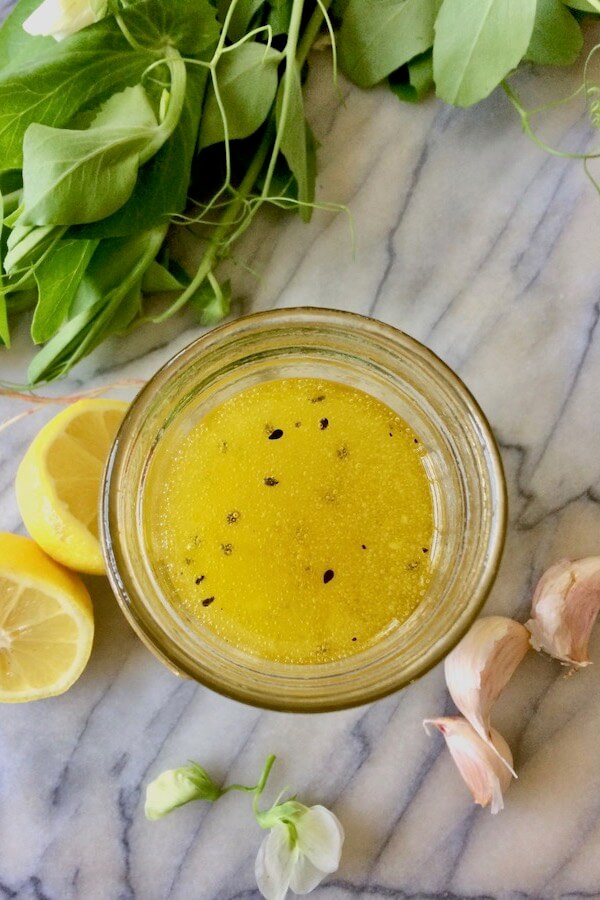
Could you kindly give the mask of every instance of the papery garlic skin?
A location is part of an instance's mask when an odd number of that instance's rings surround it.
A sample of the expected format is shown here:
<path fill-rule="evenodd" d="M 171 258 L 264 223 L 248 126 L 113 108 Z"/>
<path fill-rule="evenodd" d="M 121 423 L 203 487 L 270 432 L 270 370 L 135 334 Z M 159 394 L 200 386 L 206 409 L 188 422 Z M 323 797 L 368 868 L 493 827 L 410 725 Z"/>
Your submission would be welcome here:
<path fill-rule="evenodd" d="M 574 560 L 564 559 L 549 568 L 538 582 L 532 602 L 532 618 L 525 624 L 531 635 L 530 643 L 534 649 L 544 651 L 565 664 L 579 668 L 589 665 L 588 644 L 593 626 L 600 610 L 600 556 Z"/>
<path fill-rule="evenodd" d="M 482 739 L 493 747 L 490 728 L 490 715 L 492 706 L 508 682 L 529 648 L 529 633 L 523 625 L 509 618 L 498 616 L 490 616 L 477 620 L 466 635 L 445 660 L 445 676 L 448 689 L 455 704 Z"/>
<path fill-rule="evenodd" d="M 52 36 L 56 41 L 60 41 L 99 20 L 105 15 L 107 7 L 105 0 L 43 0 L 40 6 L 35 9 L 23 23 L 22 27 L 29 34 L 35 36 Z"/>
<path fill-rule="evenodd" d="M 461 717 L 440 717 L 442 718 L 424 720 L 424 726 L 433 725 L 443 734 L 448 748 L 457 767 L 475 802 L 483 807 L 491 806 L 491 813 L 495 815 L 504 807 L 503 795 L 511 783 L 513 759 L 511 751 L 506 741 L 495 729 L 491 729 L 491 745 L 483 740 L 467 720 Z"/>

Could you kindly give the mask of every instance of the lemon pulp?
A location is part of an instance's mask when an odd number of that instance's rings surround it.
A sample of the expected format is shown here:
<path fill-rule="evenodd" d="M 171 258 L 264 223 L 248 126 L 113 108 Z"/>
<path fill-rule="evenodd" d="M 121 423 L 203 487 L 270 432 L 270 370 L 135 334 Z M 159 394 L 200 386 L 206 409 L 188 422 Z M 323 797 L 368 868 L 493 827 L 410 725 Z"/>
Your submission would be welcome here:
<path fill-rule="evenodd" d="M 18 469 L 15 488 L 20 511 L 25 525 L 34 540 L 55 560 L 72 569 L 93 574 L 104 574 L 105 568 L 98 533 L 98 508 L 103 470 L 113 441 L 128 406 L 124 401 L 105 399 L 82 399 L 61 411 L 40 430 L 29 447 Z"/>
<path fill-rule="evenodd" d="M 171 602 L 191 623 L 260 658 L 295 664 L 322 663 L 354 655 L 406 621 L 422 599 L 431 579 L 430 551 L 434 528 L 432 493 L 423 460 L 425 449 L 416 433 L 383 402 L 351 386 L 314 379 L 289 378 L 259 383 L 226 400 L 183 434 L 164 435 L 149 470 L 143 512 L 146 542 L 155 572 Z"/>
<path fill-rule="evenodd" d="M 57 695 L 68 689 L 81 674 L 90 654 L 94 631 L 94 622 L 90 597 L 81 579 L 52 560 L 30 539 L 12 534 L 0 533 L 0 702 L 23 702 Z"/>

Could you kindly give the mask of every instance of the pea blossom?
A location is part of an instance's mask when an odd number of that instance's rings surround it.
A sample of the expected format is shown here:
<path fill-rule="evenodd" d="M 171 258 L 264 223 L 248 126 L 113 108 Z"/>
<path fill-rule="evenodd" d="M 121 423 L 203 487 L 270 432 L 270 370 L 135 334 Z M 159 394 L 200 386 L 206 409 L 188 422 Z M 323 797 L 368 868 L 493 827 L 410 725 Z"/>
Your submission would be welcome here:
<path fill-rule="evenodd" d="M 193 763 L 181 768 L 167 770 L 149 784 L 146 791 L 145 814 L 149 820 L 159 819 L 176 808 L 195 800 L 214 802 L 230 790 L 251 794 L 254 814 L 260 827 L 269 831 L 258 851 L 255 866 L 256 881 L 260 891 L 267 900 L 284 900 L 289 889 L 298 894 L 307 894 L 315 888 L 327 874 L 335 872 L 339 866 L 344 838 L 344 830 L 336 816 L 322 804 L 308 807 L 293 798 L 281 802 L 279 798 L 272 807 L 261 811 L 258 805 L 275 759 L 269 755 L 258 783 L 252 787 L 234 783 L 220 788 L 200 765 Z"/>
<path fill-rule="evenodd" d="M 23 23 L 23 29 L 32 36 L 51 36 L 58 42 L 99 20 L 105 15 L 108 5 L 106 0 L 43 0 L 40 6 L 35 9 Z"/>
<path fill-rule="evenodd" d="M 308 807 L 296 801 L 288 801 L 274 807 L 266 813 L 259 814 L 259 824 L 266 828 L 272 822 L 269 833 L 263 841 L 256 857 L 255 874 L 258 887 L 266 900 L 284 900 L 289 889 L 298 894 L 306 894 L 312 891 L 326 875 L 335 872 L 339 866 L 345 831 L 336 816 L 323 805 Z"/>

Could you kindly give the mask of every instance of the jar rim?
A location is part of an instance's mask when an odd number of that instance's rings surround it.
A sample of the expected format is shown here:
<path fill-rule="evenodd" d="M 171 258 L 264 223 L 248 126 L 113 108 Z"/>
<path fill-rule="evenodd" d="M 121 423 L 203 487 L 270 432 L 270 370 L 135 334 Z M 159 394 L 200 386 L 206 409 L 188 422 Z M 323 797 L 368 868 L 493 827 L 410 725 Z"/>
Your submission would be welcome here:
<path fill-rule="evenodd" d="M 313 307 L 293 307 L 255 313 L 224 324 L 204 334 L 179 351 L 157 370 L 135 398 L 121 425 L 106 467 L 101 499 L 101 538 L 110 582 L 122 610 L 137 634 L 151 651 L 176 674 L 190 676 L 206 686 L 233 699 L 261 707 L 287 711 L 331 711 L 370 702 L 392 693 L 429 671 L 456 645 L 478 615 L 495 580 L 502 556 L 506 531 L 507 509 L 506 487 L 501 457 L 491 428 L 476 399 L 456 373 L 423 343 L 392 326 L 353 312 Z M 324 329 L 365 346 L 371 343 L 390 356 L 409 355 L 446 386 L 460 402 L 477 435 L 472 451 L 488 482 L 492 501 L 485 556 L 474 587 L 474 591 L 442 637 L 424 651 L 422 664 L 396 676 L 389 673 L 382 683 L 365 685 L 363 692 L 355 685 L 351 691 L 342 682 L 312 698 L 308 695 L 286 696 L 282 692 L 282 679 L 275 677 L 270 691 L 268 676 L 259 691 L 190 664 L 190 659 L 160 632 L 156 632 L 149 624 L 150 609 L 145 606 L 147 599 L 138 588 L 126 551 L 127 529 L 122 529 L 115 511 L 122 498 L 125 464 L 136 442 L 140 445 L 145 409 L 159 396 L 163 396 L 175 380 L 201 359 L 220 353 L 234 341 L 255 341 L 267 333 L 293 327 L 310 336 Z M 346 660 L 360 663 L 361 653 Z M 307 678 L 299 675 L 298 679 L 306 688 Z M 304 673 L 308 668 L 297 666 Z"/>

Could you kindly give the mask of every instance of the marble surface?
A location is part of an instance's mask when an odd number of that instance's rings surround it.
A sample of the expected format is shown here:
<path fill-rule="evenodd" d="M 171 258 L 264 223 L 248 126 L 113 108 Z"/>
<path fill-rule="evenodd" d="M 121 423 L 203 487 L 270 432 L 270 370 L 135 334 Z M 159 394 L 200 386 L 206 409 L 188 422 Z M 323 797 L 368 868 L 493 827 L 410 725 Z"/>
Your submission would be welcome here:
<path fill-rule="evenodd" d="M 239 900 L 258 897 L 252 868 L 261 835 L 240 798 L 229 796 L 213 807 L 193 805 L 156 824 L 143 818 L 143 787 L 158 772 L 195 757 L 221 778 L 252 782 L 269 751 L 278 755 L 271 788 L 290 784 L 304 801 L 329 804 L 344 823 L 347 837 L 341 868 L 314 893 L 319 900 L 359 898 L 600 898 L 600 627 L 590 649 L 598 664 L 568 680 L 558 665 L 531 653 L 496 708 L 495 723 L 512 745 L 520 778 L 508 792 L 505 811 L 496 817 L 473 806 L 439 737 L 426 738 L 420 720 L 452 711 L 439 667 L 407 690 L 369 707 L 313 717 L 264 712 L 235 703 L 173 676 L 149 654 L 129 629 L 102 578 L 89 581 L 96 609 L 97 637 L 89 666 L 76 686 L 60 699 L 0 709 L 0 897 L 24 900 Z M 236 312 L 309 304 L 356 310 L 395 324 L 428 344 L 464 377 L 491 419 L 503 453 L 510 493 L 510 527 L 504 562 L 485 611 L 526 618 L 533 584 L 544 568 L 559 556 L 598 553 L 600 542 L 600 201 L 577 163 L 548 157 L 522 135 L 514 113 L 500 94 L 466 112 L 431 101 L 419 107 L 401 105 L 383 89 L 367 93 L 342 85 L 343 104 L 331 85 L 329 62 L 321 55 L 310 81 L 310 116 L 320 143 L 319 196 L 349 205 L 356 226 L 357 248 L 353 259 L 345 216 L 319 213 L 309 226 L 279 214 L 264 215 L 244 241 L 231 265 L 239 303 Z M 186 317 L 113 343 L 80 366 L 60 392 L 130 378 L 143 378 L 199 332 Z M 22 531 L 13 491 L 14 472 L 27 443 L 48 412 L 44 411 L 0 435 L 0 529 Z M 591 145 L 592 136 L 577 104 L 556 110 L 543 120 L 544 137 L 576 151 Z M 530 72 L 519 77 L 522 93 L 534 103 L 568 93 L 578 82 L 578 72 Z M 22 378 L 29 350 L 23 324 L 10 354 L 0 354 L 0 378 Z M 2 421 L 24 407 L 4 398 L 0 410 Z"/>

